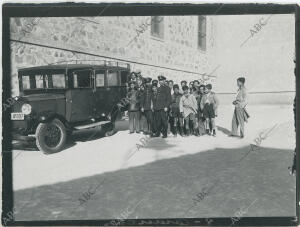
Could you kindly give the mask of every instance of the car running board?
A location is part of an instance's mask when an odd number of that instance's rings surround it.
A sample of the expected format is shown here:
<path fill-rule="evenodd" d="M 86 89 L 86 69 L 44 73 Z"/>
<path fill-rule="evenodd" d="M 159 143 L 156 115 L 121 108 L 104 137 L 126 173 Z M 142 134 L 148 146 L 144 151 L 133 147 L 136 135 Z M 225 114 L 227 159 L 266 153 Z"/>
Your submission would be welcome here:
<path fill-rule="evenodd" d="M 95 127 L 105 124 L 110 123 L 110 121 L 100 121 L 102 122 L 98 122 L 86 125 L 82 125 L 74 127 L 74 128 L 79 130 L 84 129 L 92 128 Z"/>

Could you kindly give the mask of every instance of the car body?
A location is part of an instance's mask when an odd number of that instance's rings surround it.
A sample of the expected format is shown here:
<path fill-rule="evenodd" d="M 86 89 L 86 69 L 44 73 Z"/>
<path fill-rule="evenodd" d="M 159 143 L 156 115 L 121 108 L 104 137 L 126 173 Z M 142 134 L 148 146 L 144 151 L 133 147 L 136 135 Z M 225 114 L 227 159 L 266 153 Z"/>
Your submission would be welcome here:
<path fill-rule="evenodd" d="M 116 104 L 121 100 L 126 97 L 127 88 L 126 86 L 130 72 L 130 65 L 125 63 L 103 61 L 103 64 L 91 65 L 93 64 L 69 64 L 49 65 L 19 69 L 18 74 L 20 95 L 12 107 L 11 116 L 13 132 L 13 137 L 18 140 L 33 134 L 36 139 L 38 148 L 46 153 L 53 153 L 61 150 L 65 142 L 66 136 L 71 131 L 101 126 L 113 126 L 116 118 Z M 59 144 L 55 145 L 55 137 Z M 47 146 L 47 142 L 52 145 Z"/>

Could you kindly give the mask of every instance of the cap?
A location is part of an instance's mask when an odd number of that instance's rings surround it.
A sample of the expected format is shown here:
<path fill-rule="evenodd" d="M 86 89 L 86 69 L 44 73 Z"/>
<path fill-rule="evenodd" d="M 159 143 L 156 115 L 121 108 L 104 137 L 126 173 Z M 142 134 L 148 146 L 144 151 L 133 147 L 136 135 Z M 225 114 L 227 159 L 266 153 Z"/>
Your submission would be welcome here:
<path fill-rule="evenodd" d="M 165 77 L 161 75 L 157 77 L 159 78 L 158 79 L 159 81 L 166 80 L 166 77 Z"/>

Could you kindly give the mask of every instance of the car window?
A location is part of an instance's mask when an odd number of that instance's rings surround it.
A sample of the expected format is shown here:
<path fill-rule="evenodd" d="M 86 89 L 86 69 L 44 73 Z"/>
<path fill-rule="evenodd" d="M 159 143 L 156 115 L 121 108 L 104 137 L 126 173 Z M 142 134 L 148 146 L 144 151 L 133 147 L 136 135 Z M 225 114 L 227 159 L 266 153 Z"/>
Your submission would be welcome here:
<path fill-rule="evenodd" d="M 65 75 L 63 74 L 53 74 L 52 76 L 52 80 L 53 88 L 64 88 L 66 87 L 65 80 Z"/>
<path fill-rule="evenodd" d="M 121 71 L 121 85 L 125 85 L 126 84 L 128 75 L 128 71 Z"/>
<path fill-rule="evenodd" d="M 107 81 L 108 86 L 118 86 L 119 84 L 118 76 L 118 72 L 116 71 L 109 70 L 108 72 L 107 79 L 108 83 Z"/>
<path fill-rule="evenodd" d="M 38 89 L 42 89 L 44 87 L 43 84 L 44 83 L 43 80 L 43 75 L 35 75 L 36 88 Z"/>
<path fill-rule="evenodd" d="M 89 70 L 79 70 L 81 71 L 77 71 L 73 72 L 73 80 L 74 88 L 86 88 L 91 87 L 91 71 Z"/>
<path fill-rule="evenodd" d="M 23 90 L 31 89 L 30 88 L 30 78 L 27 74 L 26 76 L 22 76 L 22 84 Z"/>
<path fill-rule="evenodd" d="M 105 71 L 103 70 L 99 71 L 96 71 L 96 87 L 104 87 L 105 85 L 104 81 L 105 75 Z"/>

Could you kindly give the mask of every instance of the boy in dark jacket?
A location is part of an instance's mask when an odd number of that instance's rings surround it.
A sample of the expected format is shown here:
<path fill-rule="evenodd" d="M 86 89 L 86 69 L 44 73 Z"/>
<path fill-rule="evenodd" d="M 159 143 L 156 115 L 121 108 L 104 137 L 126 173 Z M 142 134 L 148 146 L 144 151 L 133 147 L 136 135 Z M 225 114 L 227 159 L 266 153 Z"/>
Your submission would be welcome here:
<path fill-rule="evenodd" d="M 182 137 L 183 135 L 183 119 L 180 113 L 179 103 L 182 96 L 183 95 L 179 93 L 179 87 L 176 83 L 173 87 L 173 90 L 174 92 L 172 96 L 171 108 L 170 115 L 172 119 L 173 125 L 174 123 L 173 132 L 174 136 L 177 137 L 177 129 L 179 125 L 179 133 Z"/>
<path fill-rule="evenodd" d="M 139 93 L 137 90 L 136 84 L 134 81 L 130 81 L 129 84 L 130 87 L 127 97 L 129 101 L 129 107 L 128 111 L 129 119 L 129 127 L 130 133 L 135 133 L 133 132 L 140 133 L 140 128 L 139 124 L 140 120 L 140 100 Z"/>

